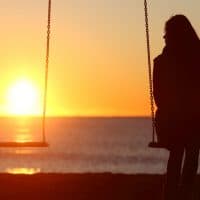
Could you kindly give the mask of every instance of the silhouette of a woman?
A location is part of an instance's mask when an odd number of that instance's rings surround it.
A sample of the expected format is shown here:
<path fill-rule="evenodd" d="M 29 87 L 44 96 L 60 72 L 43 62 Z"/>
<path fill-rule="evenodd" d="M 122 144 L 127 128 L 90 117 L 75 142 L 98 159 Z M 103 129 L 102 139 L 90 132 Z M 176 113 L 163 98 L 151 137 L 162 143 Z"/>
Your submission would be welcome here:
<path fill-rule="evenodd" d="M 165 46 L 161 55 L 154 59 L 153 82 L 154 97 L 157 106 L 156 117 L 156 128 L 159 140 L 163 143 L 170 152 L 167 168 L 165 188 L 164 191 L 164 200 L 191 199 L 191 197 L 198 166 L 198 160 L 200 144 L 200 63 L 200 42 L 198 36 L 188 19 L 183 15 L 175 15 L 168 20 L 165 25 L 165 33 L 164 37 L 165 41 Z M 183 168 L 182 166 L 183 158 L 184 158 Z M 183 156 L 185 152 L 185 159 Z"/>

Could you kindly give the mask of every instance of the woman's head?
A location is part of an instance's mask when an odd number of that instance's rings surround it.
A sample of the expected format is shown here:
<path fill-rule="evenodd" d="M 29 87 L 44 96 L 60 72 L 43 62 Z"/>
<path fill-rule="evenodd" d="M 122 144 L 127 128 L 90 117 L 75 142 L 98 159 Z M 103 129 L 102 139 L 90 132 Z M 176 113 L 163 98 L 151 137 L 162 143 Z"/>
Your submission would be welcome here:
<path fill-rule="evenodd" d="M 195 31 L 190 22 L 184 15 L 175 15 L 168 20 L 165 25 L 165 36 L 164 34 L 165 41 L 167 46 L 178 47 L 188 47 L 198 43 L 199 40 L 198 36 Z"/>

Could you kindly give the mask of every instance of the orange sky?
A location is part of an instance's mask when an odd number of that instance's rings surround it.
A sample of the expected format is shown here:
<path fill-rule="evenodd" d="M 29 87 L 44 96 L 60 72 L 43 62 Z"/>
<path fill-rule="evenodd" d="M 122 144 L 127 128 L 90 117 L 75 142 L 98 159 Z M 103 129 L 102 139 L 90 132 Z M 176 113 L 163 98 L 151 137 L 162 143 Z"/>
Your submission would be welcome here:
<path fill-rule="evenodd" d="M 93 115 L 120 116 L 129 115 L 138 116 L 149 115 L 150 111 L 149 106 L 148 81 L 144 25 L 143 4 L 142 0 L 110 0 L 104 1 L 100 0 L 94 1 L 90 0 L 86 1 L 79 0 L 59 1 L 53 1 L 51 53 L 49 77 L 48 105 L 47 110 L 49 115 Z M 0 115 L 4 115 L 8 114 L 6 110 L 6 94 L 10 86 L 16 81 L 22 78 L 30 79 L 42 93 L 43 86 L 46 27 L 47 1 L 35 0 L 36 1 L 19 0 L 15 1 L 2 1 L 0 10 L 1 14 L 1 28 L 0 71 L 1 75 L 0 88 Z M 164 22 L 172 15 L 178 13 L 186 14 L 197 29 L 199 18 L 199 1 L 194 1 L 193 5 L 185 1 L 171 0 L 163 3 L 159 0 L 155 0 L 150 4 L 151 28 L 152 58 L 161 52 L 163 45 L 162 39 Z"/>

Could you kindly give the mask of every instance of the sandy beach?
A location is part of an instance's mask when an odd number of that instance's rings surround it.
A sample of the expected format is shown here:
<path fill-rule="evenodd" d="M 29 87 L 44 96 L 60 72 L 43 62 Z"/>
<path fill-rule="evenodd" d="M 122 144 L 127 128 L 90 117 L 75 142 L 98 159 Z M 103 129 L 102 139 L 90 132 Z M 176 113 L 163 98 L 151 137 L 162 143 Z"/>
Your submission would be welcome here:
<path fill-rule="evenodd" d="M 47 174 L 25 175 L 17 175 L 1 174 L 0 177 L 1 186 L 0 193 L 0 199 L 5 200 L 64 200 L 112 200 L 141 200 L 145 199 L 152 200 L 160 200 L 162 195 L 162 188 L 164 176 L 160 175 L 128 175 L 120 174 L 103 173 L 99 174 Z M 198 190 L 200 183 L 198 176 L 196 190 Z M 197 195 L 195 199 L 199 199 Z"/>
<path fill-rule="evenodd" d="M 24 175 L 20 175 L 0 174 L 0 181 L 1 185 L 0 190 L 0 199 L 5 200 L 29 200 L 43 199 L 46 200 L 62 200 L 66 199 L 71 200 L 104 200 L 108 199 L 121 200 L 128 200 L 141 199 L 155 200 L 160 199 L 161 195 L 162 187 L 162 183 L 164 176 L 158 175 L 127 175 L 119 174 L 104 173 L 100 174 L 46 174 Z"/>

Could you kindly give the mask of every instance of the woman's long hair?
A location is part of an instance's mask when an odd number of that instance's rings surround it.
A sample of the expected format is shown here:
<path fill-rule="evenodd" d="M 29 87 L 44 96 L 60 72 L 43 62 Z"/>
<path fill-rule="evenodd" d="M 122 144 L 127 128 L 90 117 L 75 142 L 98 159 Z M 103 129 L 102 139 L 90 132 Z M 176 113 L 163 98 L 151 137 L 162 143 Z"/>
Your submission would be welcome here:
<path fill-rule="evenodd" d="M 165 25 L 165 32 L 166 46 L 168 47 L 172 47 L 176 52 L 177 50 L 184 51 L 190 51 L 196 49 L 196 47 L 199 47 L 199 38 L 196 32 L 188 19 L 183 15 L 175 15 L 168 20 Z"/>

